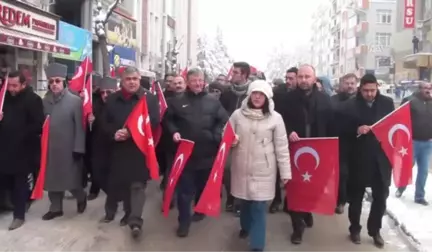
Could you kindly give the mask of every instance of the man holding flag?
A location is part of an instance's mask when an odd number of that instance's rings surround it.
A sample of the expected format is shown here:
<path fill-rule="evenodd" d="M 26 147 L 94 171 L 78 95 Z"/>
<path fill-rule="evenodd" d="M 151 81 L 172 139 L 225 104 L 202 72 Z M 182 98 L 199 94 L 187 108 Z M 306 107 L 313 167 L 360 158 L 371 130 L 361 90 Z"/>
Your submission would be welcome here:
<path fill-rule="evenodd" d="M 82 102 L 80 98 L 69 91 L 66 87 L 67 66 L 57 63 L 52 63 L 45 69 L 49 86 L 49 90 L 43 100 L 45 115 L 50 115 L 50 120 L 47 167 L 46 168 L 45 180 L 44 188 L 48 193 L 51 204 L 48 212 L 41 218 L 44 220 L 51 220 L 63 215 L 63 200 L 65 191 L 70 191 L 77 200 L 77 210 L 79 214 L 85 211 L 87 204 L 86 194 L 83 188 L 82 178 L 83 170 L 83 156 L 85 152 L 85 131 L 82 122 Z"/>
<path fill-rule="evenodd" d="M 203 191 L 209 177 L 214 159 L 218 151 L 218 146 L 221 140 L 223 128 L 228 119 L 227 113 L 219 101 L 215 99 L 204 91 L 204 75 L 202 71 L 198 69 L 190 69 L 187 74 L 187 89 L 184 95 L 172 98 L 169 102 L 167 111 L 164 120 L 165 127 L 169 132 L 174 142 L 178 143 L 182 139 L 194 141 L 195 145 L 192 153 L 178 181 L 177 188 L 177 199 L 179 215 L 178 219 L 179 225 L 177 232 L 177 236 L 184 237 L 188 235 L 191 222 L 204 220 L 204 215 L 196 212 L 192 218 L 191 213 L 191 208 L 193 199 L 196 204 Z"/>
<path fill-rule="evenodd" d="M 106 102 L 102 120 L 102 127 L 106 134 L 112 141 L 109 154 L 110 162 L 107 190 L 107 197 L 105 207 L 106 214 L 104 220 L 108 222 L 113 220 L 117 209 L 117 201 L 123 201 L 125 206 L 125 215 L 121 221 L 121 225 L 128 224 L 135 239 L 140 236 L 143 223 L 142 214 L 145 201 L 145 190 L 149 179 L 155 173 L 152 169 L 157 166 L 157 162 L 150 164 L 148 162 L 152 157 L 150 152 L 145 153 L 141 147 L 144 145 L 154 147 L 153 142 L 148 134 L 151 130 L 148 131 L 144 128 L 149 124 L 154 129 L 158 126 L 160 121 L 159 108 L 157 97 L 152 94 L 147 90 L 140 86 L 140 73 L 135 67 L 126 67 L 121 75 L 121 89 L 108 97 Z M 140 114 L 136 121 L 131 120 L 131 115 L 137 110 L 136 106 L 143 103 L 144 98 L 147 111 L 138 111 Z M 140 140 L 133 135 L 137 131 L 141 136 Z M 155 155 L 153 160 L 156 161 Z"/>
<path fill-rule="evenodd" d="M 284 97 L 286 102 L 284 107 L 280 108 L 280 113 L 283 117 L 287 133 L 290 142 L 297 142 L 302 138 L 308 138 L 327 137 L 331 136 L 331 121 L 333 116 L 333 112 L 329 96 L 323 93 L 318 91 L 315 84 L 317 80 L 315 70 L 311 65 L 303 65 L 298 68 L 297 76 L 297 88 L 291 92 L 287 92 Z M 295 211 L 290 208 L 290 200 L 288 196 L 287 201 L 291 216 L 293 231 L 290 241 L 294 244 L 301 244 L 305 227 L 313 227 L 313 218 L 312 213 L 316 209 L 310 209 L 306 212 Z M 292 189 L 291 193 L 296 195 L 296 191 L 311 190 L 318 187 L 314 187 L 303 183 L 298 188 Z M 332 177 L 320 177 L 313 180 L 332 180 Z M 319 169 L 327 169 L 330 167 L 323 164 Z M 304 201 L 306 202 L 311 200 L 305 198 Z M 319 155 L 323 155 L 323 153 L 316 153 Z M 329 171 L 327 174 L 330 175 Z"/>
<path fill-rule="evenodd" d="M 360 244 L 361 240 L 360 234 L 362 226 L 360 224 L 362 204 L 366 187 L 371 187 L 373 200 L 367 223 L 368 234 L 372 237 L 376 246 L 380 248 L 384 246 L 384 241 L 380 234 L 381 224 L 386 208 L 386 201 L 389 194 L 389 188 L 391 181 L 391 175 L 392 167 L 382 147 L 384 143 L 381 139 L 377 139 L 376 132 L 372 132 L 374 127 L 371 127 L 394 110 L 394 104 L 392 99 L 379 93 L 377 80 L 375 75 L 367 74 L 361 78 L 359 90 L 355 98 L 348 100 L 345 104 L 345 108 L 342 112 L 343 120 L 340 130 L 345 139 L 350 139 L 350 144 L 353 149 L 349 158 L 348 187 L 348 195 L 349 211 L 348 215 L 350 223 L 349 231 L 351 241 L 356 244 Z"/>
<path fill-rule="evenodd" d="M 40 136 L 44 119 L 42 99 L 38 95 L 34 93 L 31 87 L 25 85 L 25 77 L 19 72 L 10 72 L 7 77 L 7 83 L 4 87 L 7 91 L 4 97 L 0 97 L 0 183 L 0 190 L 7 189 L 5 185 L 13 184 L 12 193 L 12 201 L 14 206 L 13 217 L 13 221 L 9 227 L 9 231 L 20 227 L 24 224 L 26 208 L 26 204 L 29 196 L 29 186 L 27 180 L 27 174 L 36 172 L 33 166 L 35 153 L 40 154 Z"/>

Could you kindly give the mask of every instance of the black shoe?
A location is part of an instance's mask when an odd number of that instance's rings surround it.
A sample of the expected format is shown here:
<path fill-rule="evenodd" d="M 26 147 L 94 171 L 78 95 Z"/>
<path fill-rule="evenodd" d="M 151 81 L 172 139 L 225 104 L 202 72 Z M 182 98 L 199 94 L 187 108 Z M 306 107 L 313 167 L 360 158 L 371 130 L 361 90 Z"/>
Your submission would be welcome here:
<path fill-rule="evenodd" d="M 417 199 L 416 201 L 415 199 L 415 203 L 425 206 L 428 206 L 430 204 L 424 199 Z"/>
<path fill-rule="evenodd" d="M 137 239 L 141 236 L 142 232 L 142 229 L 141 228 L 137 226 L 133 226 L 132 228 L 131 226 L 131 235 L 133 239 Z"/>
<path fill-rule="evenodd" d="M 50 211 L 48 212 L 42 216 L 42 220 L 48 221 L 49 220 L 55 219 L 55 218 L 63 216 L 63 212 L 62 211 L 58 212 L 52 212 Z"/>
<path fill-rule="evenodd" d="M 128 223 L 129 215 L 127 214 L 125 214 L 120 221 L 120 226 L 126 226 Z"/>
<path fill-rule="evenodd" d="M 295 245 L 298 245 L 302 243 L 302 239 L 303 233 L 299 232 L 294 232 L 291 236 L 291 243 Z"/>
<path fill-rule="evenodd" d="M 249 233 L 245 230 L 241 229 L 239 233 L 239 237 L 240 239 L 244 239 L 248 237 Z"/>
<path fill-rule="evenodd" d="M 90 193 L 87 198 L 88 202 L 89 201 L 95 200 L 98 196 L 98 194 Z"/>
<path fill-rule="evenodd" d="M 251 251 L 263 251 L 263 249 L 251 249 Z"/>
<path fill-rule="evenodd" d="M 84 213 L 85 209 L 86 211 L 87 203 L 87 198 L 85 198 L 84 201 L 80 202 L 77 202 L 77 212 L 80 214 Z"/>
<path fill-rule="evenodd" d="M 225 206 L 225 211 L 228 212 L 233 212 L 234 208 L 234 207 L 233 203 L 227 202 Z"/>
<path fill-rule="evenodd" d="M 112 222 L 115 218 L 115 216 L 113 215 L 106 215 L 99 221 L 102 223 L 108 223 Z"/>
<path fill-rule="evenodd" d="M 350 233 L 350 239 L 352 242 L 353 243 L 359 245 L 357 244 L 361 244 L 361 240 L 360 233 Z"/>
<path fill-rule="evenodd" d="M 233 212 L 234 212 L 235 217 L 240 217 L 240 212 L 241 214 L 240 207 L 238 206 L 234 206 Z"/>
<path fill-rule="evenodd" d="M 174 201 L 173 199 L 170 203 L 169 208 L 170 210 L 174 209 L 175 205 Z"/>
<path fill-rule="evenodd" d="M 385 243 L 381 235 L 379 234 L 381 233 L 378 233 L 372 236 L 374 243 L 374 245 L 378 248 L 383 248 Z"/>
<path fill-rule="evenodd" d="M 402 196 L 403 192 L 402 190 L 397 189 L 396 194 L 395 192 L 395 196 L 396 198 L 400 198 Z"/>
<path fill-rule="evenodd" d="M 278 203 L 272 202 L 269 208 L 269 213 L 273 214 L 279 211 L 279 208 L 280 204 Z"/>
<path fill-rule="evenodd" d="M 313 227 L 313 218 L 312 214 L 308 214 L 304 220 L 305 223 L 307 228 L 309 228 Z"/>
<path fill-rule="evenodd" d="M 192 221 L 195 222 L 199 222 L 205 219 L 205 215 L 201 213 L 194 213 L 192 217 Z"/>
<path fill-rule="evenodd" d="M 181 238 L 187 237 L 189 233 L 189 229 L 190 225 L 184 224 L 180 224 L 176 232 L 176 235 Z"/>
<path fill-rule="evenodd" d="M 337 214 L 343 214 L 344 212 L 344 210 L 345 204 L 340 204 L 336 207 L 335 212 Z"/>

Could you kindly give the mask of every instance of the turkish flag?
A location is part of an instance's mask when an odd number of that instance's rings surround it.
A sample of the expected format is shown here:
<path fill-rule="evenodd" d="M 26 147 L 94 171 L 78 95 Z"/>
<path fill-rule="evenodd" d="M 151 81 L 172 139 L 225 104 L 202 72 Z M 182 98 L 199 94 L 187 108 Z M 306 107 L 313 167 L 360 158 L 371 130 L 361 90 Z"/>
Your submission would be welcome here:
<path fill-rule="evenodd" d="M 168 107 L 164 96 L 163 91 L 159 83 L 160 82 L 153 82 L 152 86 L 155 94 L 157 95 L 159 101 L 160 117 L 160 121 L 162 122 L 163 117 Z M 163 131 L 161 123 L 155 130 L 154 135 L 154 139 L 156 147 L 159 142 Z"/>
<path fill-rule="evenodd" d="M 85 87 L 86 80 L 87 74 L 92 72 L 93 71 L 93 67 L 89 57 L 86 57 L 81 63 L 71 80 L 69 82 L 69 89 L 77 93 L 80 93 Z"/>
<path fill-rule="evenodd" d="M 181 75 L 185 81 L 187 79 L 188 67 L 187 67 L 185 68 L 184 69 L 181 73 Z"/>
<path fill-rule="evenodd" d="M 413 163 L 413 159 L 411 119 L 410 103 L 406 103 L 395 110 L 373 125 L 372 126 L 372 131 L 380 143 L 382 148 L 390 162 L 393 168 L 393 178 L 396 187 L 404 187 L 411 183 Z"/>
<path fill-rule="evenodd" d="M 83 124 L 85 129 L 87 124 L 87 119 L 89 115 L 93 112 L 92 103 L 92 92 L 93 94 L 92 87 L 92 77 L 90 74 L 90 76 L 87 80 L 84 88 L 82 92 L 83 96 Z"/>
<path fill-rule="evenodd" d="M 188 140 L 182 139 L 179 144 L 178 147 L 171 170 L 169 177 L 167 186 L 164 192 L 163 207 L 163 212 L 165 217 L 167 217 L 169 213 L 169 208 L 174 192 L 176 185 L 181 174 L 193 150 L 194 142 Z"/>
<path fill-rule="evenodd" d="M 134 141 L 137 146 L 146 157 L 146 164 L 150 172 L 150 177 L 153 179 L 159 179 L 159 170 L 155 152 L 154 143 L 153 139 L 149 113 L 146 99 L 146 95 L 144 95 L 135 106 L 132 111 L 128 117 L 125 124 L 129 131 Z"/>
<path fill-rule="evenodd" d="M 339 155 L 338 138 L 305 138 L 295 142 L 290 142 L 290 150 L 292 177 L 288 182 L 286 186 L 286 193 L 288 209 L 300 212 L 309 212 L 329 215 L 333 215 L 336 206 L 338 194 L 339 172 Z"/>
<path fill-rule="evenodd" d="M 40 168 L 37 180 L 31 196 L 31 199 L 42 199 L 43 197 L 44 186 L 45 180 L 45 176 L 47 163 L 48 151 L 49 132 L 50 124 L 50 118 L 48 115 L 43 125 L 41 139 L 41 151 Z"/>
<path fill-rule="evenodd" d="M 0 94 L 0 112 L 3 112 L 3 109 L 5 97 L 7 91 L 8 81 L 8 77 L 9 73 L 7 71 L 5 79 L 2 86 L 1 85 Z"/>
<path fill-rule="evenodd" d="M 235 138 L 235 133 L 230 123 L 228 122 L 225 128 L 224 134 L 221 142 L 214 162 L 212 168 L 211 172 L 205 187 L 201 196 L 198 202 L 195 207 L 195 212 L 199 212 L 209 216 L 217 217 L 220 213 L 220 209 L 221 199 L 220 195 L 225 164 L 230 151 L 230 149 Z"/>

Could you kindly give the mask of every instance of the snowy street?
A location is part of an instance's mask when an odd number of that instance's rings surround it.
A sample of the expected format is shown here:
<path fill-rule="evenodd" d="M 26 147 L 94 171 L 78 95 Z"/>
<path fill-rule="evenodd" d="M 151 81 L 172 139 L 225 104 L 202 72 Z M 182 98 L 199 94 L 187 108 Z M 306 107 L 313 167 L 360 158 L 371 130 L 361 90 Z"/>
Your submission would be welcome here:
<path fill-rule="evenodd" d="M 76 214 L 75 200 L 65 200 L 65 216 L 51 221 L 42 221 L 41 217 L 47 209 L 48 201 L 46 197 L 32 206 L 27 216 L 27 221 L 23 227 L 14 231 L 6 231 L 11 219 L 10 214 L 0 215 L 0 251 L 7 251 L 170 251 L 247 251 L 246 241 L 238 239 L 239 219 L 225 212 L 217 219 L 207 218 L 199 223 L 194 223 L 189 237 L 182 239 L 175 236 L 177 211 L 171 211 L 169 218 L 164 218 L 160 212 L 161 194 L 156 183 L 148 187 L 148 200 L 144 210 L 144 219 L 143 236 L 140 241 L 135 241 L 130 238 L 128 228 L 119 226 L 119 216 L 114 222 L 107 224 L 102 224 L 97 221 L 102 217 L 105 197 L 101 195 L 98 199 L 90 202 L 86 212 L 80 216 Z M 331 217 L 316 215 L 314 227 L 306 231 L 302 245 L 295 246 L 290 243 L 289 236 L 292 232 L 289 216 L 284 213 L 268 214 L 267 225 L 267 251 L 414 251 L 403 235 L 392 226 L 392 222 L 386 216 L 383 221 L 382 235 L 386 243 L 384 249 L 379 249 L 374 246 L 366 231 L 362 231 L 362 245 L 356 245 L 348 240 L 348 219 L 346 214 Z M 366 225 L 366 219 L 370 205 L 366 203 L 363 210 L 362 224 Z"/>
<path fill-rule="evenodd" d="M 415 245 L 418 250 L 425 251 L 432 251 L 432 224 L 430 220 L 432 213 L 432 205 L 426 206 L 415 204 L 414 199 L 415 185 L 409 185 L 401 198 L 396 198 L 395 193 L 396 189 L 393 185 L 390 189 L 390 195 L 387 201 L 387 211 L 389 216 L 396 221 L 400 229 L 409 236 L 412 244 Z M 425 190 L 426 192 L 426 200 L 432 200 L 432 172 L 429 172 L 429 174 Z M 415 165 L 413 172 L 414 184 L 415 182 L 417 168 Z"/>

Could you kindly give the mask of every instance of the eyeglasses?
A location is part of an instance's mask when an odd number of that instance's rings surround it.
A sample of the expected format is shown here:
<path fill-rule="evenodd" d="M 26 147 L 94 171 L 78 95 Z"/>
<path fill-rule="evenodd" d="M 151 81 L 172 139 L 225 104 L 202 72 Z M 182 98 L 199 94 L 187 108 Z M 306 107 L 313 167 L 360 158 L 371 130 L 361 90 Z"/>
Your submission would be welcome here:
<path fill-rule="evenodd" d="M 101 90 L 100 93 L 102 95 L 109 95 L 113 93 L 113 91 L 111 90 Z"/>
<path fill-rule="evenodd" d="M 61 83 L 64 81 L 61 79 L 51 79 L 47 82 L 50 84 L 56 83 L 57 84 Z"/>

